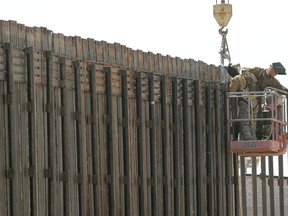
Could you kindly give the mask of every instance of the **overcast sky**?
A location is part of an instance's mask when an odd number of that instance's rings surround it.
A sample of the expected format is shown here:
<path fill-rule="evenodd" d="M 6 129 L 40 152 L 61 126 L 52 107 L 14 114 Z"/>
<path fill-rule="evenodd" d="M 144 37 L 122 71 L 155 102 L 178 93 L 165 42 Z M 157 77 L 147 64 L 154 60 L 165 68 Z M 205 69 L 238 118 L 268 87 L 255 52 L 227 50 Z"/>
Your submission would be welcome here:
<path fill-rule="evenodd" d="M 103 40 L 112 43 L 116 42 L 136 50 L 148 51 L 185 59 L 200 60 L 208 64 L 220 65 L 220 53 L 221 37 L 218 32 L 219 27 L 213 16 L 213 4 L 220 4 L 221 0 L 216 1 L 198 0 L 147 0 L 143 1 L 135 0 L 84 0 L 80 1 L 56 0 L 43 1 L 39 0 L 8 0 L 1 2 L 0 20 L 14 20 L 27 26 L 46 27 L 55 33 L 62 33 L 67 36 L 79 36 L 83 38 L 92 38 L 99 41 Z M 233 15 L 228 25 L 228 33 L 227 37 L 232 63 L 239 63 L 244 67 L 250 67 L 257 66 L 267 68 L 272 62 L 279 61 L 288 69 L 288 27 L 285 23 L 288 19 L 288 14 L 285 0 L 240 0 L 229 0 L 233 8 Z M 279 80 L 288 88 L 288 76 L 278 76 Z"/>

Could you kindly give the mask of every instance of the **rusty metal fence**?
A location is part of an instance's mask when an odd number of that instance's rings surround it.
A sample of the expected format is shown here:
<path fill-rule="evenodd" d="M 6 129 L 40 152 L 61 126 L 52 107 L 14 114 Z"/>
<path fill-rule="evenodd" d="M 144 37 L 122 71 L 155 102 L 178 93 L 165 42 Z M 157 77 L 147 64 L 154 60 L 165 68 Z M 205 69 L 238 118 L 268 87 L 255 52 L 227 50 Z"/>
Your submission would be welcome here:
<path fill-rule="evenodd" d="M 13 21 L 0 21 L 0 96 L 0 117 L 2 126 L 0 132 L 0 215 L 14 216 L 73 215 L 146 215 L 250 215 L 252 211 L 256 216 L 260 210 L 267 214 L 284 213 L 287 188 L 283 174 L 283 157 L 279 157 L 279 174 L 277 178 L 279 187 L 279 199 L 274 199 L 274 177 L 270 172 L 267 178 L 264 169 L 258 177 L 256 167 L 256 158 L 252 159 L 252 175 L 247 175 L 247 160 L 237 157 L 229 152 L 227 128 L 225 116 L 225 96 L 228 77 L 221 75 L 218 67 L 189 59 L 174 58 L 128 48 L 122 45 L 56 34 L 42 27 L 28 27 Z M 263 192 L 258 196 L 257 181 L 262 181 L 262 191 L 269 189 L 269 196 Z M 253 204 L 251 208 L 249 182 L 252 177 Z M 269 157 L 269 169 L 273 163 Z M 262 205 L 257 205 L 258 200 L 262 200 Z"/>

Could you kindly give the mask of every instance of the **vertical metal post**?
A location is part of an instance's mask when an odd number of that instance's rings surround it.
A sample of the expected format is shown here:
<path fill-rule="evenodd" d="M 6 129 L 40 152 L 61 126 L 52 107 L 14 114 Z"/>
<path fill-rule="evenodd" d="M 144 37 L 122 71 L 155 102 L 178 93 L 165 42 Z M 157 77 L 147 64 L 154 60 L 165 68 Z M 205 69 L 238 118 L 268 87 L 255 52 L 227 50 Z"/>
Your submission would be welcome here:
<path fill-rule="evenodd" d="M 129 122 L 130 116 L 129 118 L 128 97 L 128 79 L 127 70 L 120 70 L 119 72 L 121 76 L 122 96 L 122 113 L 123 139 L 123 144 L 124 172 L 124 177 L 123 175 L 124 181 L 124 193 L 125 201 L 124 199 L 125 207 L 125 215 L 131 215 L 131 180 L 130 161 L 131 157 L 130 153 L 129 132 Z"/>
<path fill-rule="evenodd" d="M 211 91 L 211 83 L 206 83 L 205 89 L 206 93 L 206 123 L 205 121 L 207 128 L 206 132 L 207 142 L 207 152 L 209 155 L 209 157 L 207 157 L 207 176 L 208 180 L 207 189 L 207 209 L 208 215 L 212 215 L 215 210 L 214 202 L 213 177 L 213 173 L 214 171 L 212 165 L 213 167 L 212 148 L 212 121 L 213 123 L 212 114 Z"/>
<path fill-rule="evenodd" d="M 253 204 L 253 215 L 258 215 L 258 211 L 257 196 L 257 175 L 256 171 L 257 173 L 256 165 L 257 167 L 256 161 L 256 157 L 252 157 L 252 188 L 253 196 L 252 194 Z"/>
<path fill-rule="evenodd" d="M 161 112 L 162 132 L 162 141 L 161 139 L 162 145 L 162 158 L 163 182 L 163 215 L 168 215 L 168 214 L 170 207 L 168 202 L 169 198 L 169 193 L 168 186 L 169 188 L 168 181 L 169 177 L 168 158 L 168 153 L 169 155 L 168 148 L 168 122 L 167 115 L 168 117 L 167 108 L 167 104 L 166 99 L 167 101 L 167 95 L 166 90 L 167 92 L 166 79 L 166 75 L 160 75 L 160 79 L 161 97 Z"/>
<path fill-rule="evenodd" d="M 262 182 L 262 211 L 263 215 L 267 215 L 267 194 L 266 189 L 267 185 L 266 176 L 266 160 L 265 158 L 267 157 L 261 157 L 261 176 L 260 178 Z"/>
<path fill-rule="evenodd" d="M 106 80 L 106 103 L 108 120 L 107 123 L 107 141 L 108 153 L 107 157 L 108 169 L 108 181 L 110 184 L 108 188 L 109 210 L 109 215 L 112 216 L 116 216 L 117 214 L 116 205 L 115 176 L 116 172 L 115 167 L 115 158 L 114 137 L 113 133 L 114 129 L 113 120 L 114 116 L 113 112 L 112 95 L 112 72 L 111 67 L 103 67 L 104 71 Z"/>
<path fill-rule="evenodd" d="M 239 216 L 240 214 L 240 199 L 239 182 L 239 159 L 238 155 L 234 154 L 233 155 L 233 166 L 234 184 L 234 200 L 235 198 L 234 204 L 234 208 L 235 216 Z"/>
<path fill-rule="evenodd" d="M 158 211 L 157 198 L 158 197 L 157 190 L 158 185 L 157 180 L 157 167 L 156 144 L 155 123 L 155 107 L 154 86 L 154 73 L 150 72 L 152 73 L 148 73 L 148 83 L 149 93 L 148 97 L 149 105 L 149 131 L 150 143 L 149 141 L 150 147 L 150 156 L 151 184 L 151 205 L 152 215 L 154 216 L 158 215 Z"/>
<path fill-rule="evenodd" d="M 206 116 L 205 115 L 204 102 L 205 92 L 204 83 L 200 80 L 195 80 L 195 111 L 196 119 L 195 124 L 197 125 L 196 130 L 196 167 L 197 177 L 196 181 L 197 187 L 197 211 L 198 209 L 197 215 L 207 215 L 207 201 L 206 197 L 207 189 L 206 169 L 207 165 L 206 150 L 206 139 L 205 134 L 206 126 L 203 120 Z"/>
<path fill-rule="evenodd" d="M 179 183 L 180 177 L 179 154 L 179 142 L 178 138 L 179 134 L 178 129 L 178 121 L 179 123 L 178 114 L 178 81 L 177 77 L 173 77 L 172 80 L 172 121 L 173 141 L 173 176 L 174 196 L 174 215 L 179 215 L 180 209 L 180 181 Z"/>
<path fill-rule="evenodd" d="M 86 147 L 83 143 L 82 137 L 83 131 L 82 133 L 83 128 L 82 123 L 82 107 L 81 84 L 81 80 L 80 61 L 78 60 L 74 62 L 73 63 L 74 70 L 74 74 L 75 108 L 74 117 L 75 123 L 76 149 L 77 165 L 76 169 L 77 173 L 76 176 L 76 180 L 78 184 L 78 195 L 79 211 L 79 215 L 85 215 L 86 213 L 86 206 L 87 202 L 86 197 L 86 179 L 87 175 L 86 168 L 86 156 L 85 158 L 86 151 Z"/>
<path fill-rule="evenodd" d="M 67 107 L 67 96 L 66 75 L 66 59 L 64 58 L 60 58 L 59 61 L 59 65 L 61 85 L 60 93 L 61 119 L 62 144 L 62 173 L 60 174 L 61 178 L 60 179 L 63 183 L 62 193 L 63 195 L 63 215 L 68 215 L 70 214 L 69 199 L 70 199 L 69 192 L 68 175 L 69 171 L 69 158 L 68 137 L 67 118 L 68 114 Z"/>
<path fill-rule="evenodd" d="M 33 52 L 33 48 L 31 47 L 25 49 L 26 58 L 27 82 L 27 98 L 28 104 L 27 102 L 28 120 L 28 132 L 29 154 L 29 165 L 28 169 L 30 196 L 30 208 L 31 216 L 37 215 L 38 205 L 36 194 L 37 194 L 36 190 L 37 188 L 35 172 L 36 164 L 36 157 L 35 134 L 35 121 L 34 98 L 34 75 Z"/>
<path fill-rule="evenodd" d="M 246 172 L 245 161 L 245 157 L 241 157 L 240 155 L 240 161 L 241 177 L 241 199 L 242 203 L 240 204 L 242 204 L 240 209 L 242 210 L 242 215 L 247 215 L 247 195 L 246 178 Z"/>
<path fill-rule="evenodd" d="M 280 214 L 280 215 L 284 215 L 284 189 L 283 185 L 284 187 L 283 181 L 284 183 L 284 176 L 283 167 L 284 169 L 283 162 L 283 155 L 282 155 L 278 157 L 279 167 L 279 175 L 278 179 L 279 193 L 279 204 L 280 210 L 279 208 Z"/>
<path fill-rule="evenodd" d="M 275 207 L 274 190 L 274 171 L 273 156 L 269 156 L 268 160 L 269 162 L 269 176 L 268 183 L 270 190 L 269 189 L 270 193 L 270 214 L 271 216 L 275 215 Z"/>
<path fill-rule="evenodd" d="M 145 201 L 144 196 L 145 198 L 144 192 L 145 194 L 144 185 L 144 167 L 143 156 L 144 152 L 143 133 L 143 123 L 142 125 L 143 119 L 142 96 L 142 73 L 140 72 L 136 72 L 136 100 L 137 130 L 137 140 L 138 166 L 138 201 L 138 212 L 139 216 L 144 216 L 145 214 L 146 208 Z"/>
<path fill-rule="evenodd" d="M 6 170 L 7 186 L 7 191 L 8 211 L 8 216 L 12 216 L 16 215 L 15 205 L 16 193 L 16 189 L 15 180 L 13 180 L 15 168 L 13 154 L 15 154 L 15 107 L 13 97 L 14 93 L 13 74 L 12 47 L 12 43 L 5 43 L 4 46 L 6 58 L 6 80 L 7 90 L 4 100 L 7 105 L 7 142 L 8 140 L 6 153 L 7 155 L 7 160 L 6 162 L 7 166 Z"/>
<path fill-rule="evenodd" d="M 101 201 L 100 180 L 100 158 L 99 151 L 100 153 L 98 138 L 98 134 L 97 117 L 98 119 L 97 112 L 97 102 L 98 104 L 97 97 L 96 75 L 96 69 L 95 64 L 91 64 L 88 68 L 89 72 L 90 94 L 90 98 L 91 120 L 91 142 L 92 164 L 92 174 L 91 179 L 93 194 L 93 203 L 94 215 L 101 215 Z"/>
<path fill-rule="evenodd" d="M 224 212 L 225 208 L 224 207 L 224 201 L 223 186 L 224 188 L 223 181 L 224 178 L 223 173 L 223 166 L 222 161 L 224 161 L 222 155 L 223 157 L 222 142 L 222 129 L 223 125 L 221 123 L 221 118 L 222 114 L 221 109 L 221 94 L 220 87 L 221 86 L 217 85 L 216 92 L 216 98 L 215 103 L 216 101 L 216 135 L 216 140 L 217 156 L 216 183 L 217 187 L 216 191 L 217 195 L 216 197 L 217 201 L 217 214 L 215 215 L 225 215 Z"/>
<path fill-rule="evenodd" d="M 47 167 L 45 173 L 45 175 L 47 179 L 48 188 L 47 199 L 48 204 L 47 202 L 48 208 L 47 206 L 48 215 L 52 215 L 55 208 L 54 207 L 54 203 L 53 203 L 55 196 L 55 171 L 56 167 L 54 167 L 54 152 L 55 142 L 54 135 L 55 137 L 54 130 L 54 98 L 53 75 L 53 56 L 51 51 L 47 51 L 45 52 L 46 62 L 46 113 L 47 123 L 46 121 L 47 129 L 47 163 Z"/>
<path fill-rule="evenodd" d="M 193 207 L 192 202 L 191 190 L 192 186 L 191 182 L 192 172 L 191 161 L 192 157 L 191 152 L 191 142 L 189 142 L 189 116 L 188 111 L 189 113 L 188 98 L 188 79 L 183 77 L 182 81 L 183 97 L 183 101 L 182 105 L 183 109 L 183 136 L 184 156 L 184 181 L 185 209 L 185 214 L 187 215 L 191 215 L 193 214 L 192 207 Z"/>
<path fill-rule="evenodd" d="M 231 138 L 230 129 L 229 130 L 230 125 L 228 121 L 229 117 L 230 116 L 226 116 L 225 122 L 228 122 L 228 125 L 225 125 L 224 127 L 227 131 L 225 142 L 225 161 L 226 165 L 225 174 L 226 198 L 225 196 L 227 204 L 226 207 L 226 214 L 231 215 L 233 214 L 233 191 L 232 184 L 233 179 L 232 175 L 233 163 L 234 163 L 233 158 L 233 154 L 228 150 L 230 149 L 229 146 L 228 147 Z M 228 109 L 230 109 L 228 100 L 226 100 L 226 108 L 225 112 L 228 113 Z M 226 96 L 228 99 L 227 95 Z"/>

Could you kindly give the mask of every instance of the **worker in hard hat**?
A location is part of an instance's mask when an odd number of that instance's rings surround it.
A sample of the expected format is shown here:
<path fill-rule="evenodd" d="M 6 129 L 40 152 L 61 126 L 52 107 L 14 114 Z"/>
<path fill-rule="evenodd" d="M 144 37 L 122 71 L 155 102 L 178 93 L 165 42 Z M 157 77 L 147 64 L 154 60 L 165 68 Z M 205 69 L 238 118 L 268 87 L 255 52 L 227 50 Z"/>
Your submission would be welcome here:
<path fill-rule="evenodd" d="M 266 69 L 265 69 L 258 67 L 248 68 L 244 68 L 243 71 L 248 71 L 252 73 L 253 73 L 257 80 L 257 90 L 259 91 L 263 91 L 267 87 L 271 87 L 288 92 L 288 89 L 279 82 L 275 77 L 277 75 L 286 75 L 286 70 L 284 66 L 279 62 L 274 62 Z M 230 76 L 233 77 L 239 74 L 239 73 L 234 65 L 230 64 L 229 64 L 227 68 L 227 71 Z"/>
<path fill-rule="evenodd" d="M 264 91 L 266 87 L 271 87 L 284 91 L 288 93 L 288 89 L 279 82 L 275 77 L 275 76 L 280 75 L 286 75 L 286 70 L 284 66 L 279 62 L 275 62 L 271 64 L 270 64 L 268 68 L 267 69 L 259 68 L 261 67 L 247 68 L 246 70 L 254 74 L 257 79 L 257 90 L 260 91 Z M 265 125 L 264 126 L 263 121 L 257 121 L 257 124 L 256 135 L 258 139 L 263 139 L 269 137 L 269 132 L 270 134 L 271 129 L 269 125 Z M 258 116 L 260 118 L 264 117 L 263 114 L 262 107 L 259 107 L 259 111 Z M 280 113 L 282 109 L 282 108 L 279 106 L 278 108 Z M 278 93 L 282 94 L 284 93 L 280 92 Z"/>
<path fill-rule="evenodd" d="M 279 82 L 275 77 L 277 75 L 286 75 L 286 70 L 284 66 L 279 62 L 274 62 L 276 63 L 273 63 L 266 69 L 261 68 L 257 67 L 246 69 L 248 70 L 256 76 L 258 82 L 257 83 L 258 90 L 262 91 L 267 87 L 272 87 L 281 90 L 286 91 L 288 94 L 288 89 Z"/>

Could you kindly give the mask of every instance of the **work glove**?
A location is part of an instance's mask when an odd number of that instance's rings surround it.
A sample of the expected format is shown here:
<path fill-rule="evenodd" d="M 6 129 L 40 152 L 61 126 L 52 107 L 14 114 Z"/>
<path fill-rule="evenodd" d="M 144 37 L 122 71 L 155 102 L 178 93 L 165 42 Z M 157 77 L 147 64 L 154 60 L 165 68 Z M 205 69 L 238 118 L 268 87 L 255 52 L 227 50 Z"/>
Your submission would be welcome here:
<path fill-rule="evenodd" d="M 235 67 L 230 63 L 227 68 L 227 71 L 228 73 L 232 78 L 236 76 L 237 75 L 239 75 L 238 69 Z"/>

